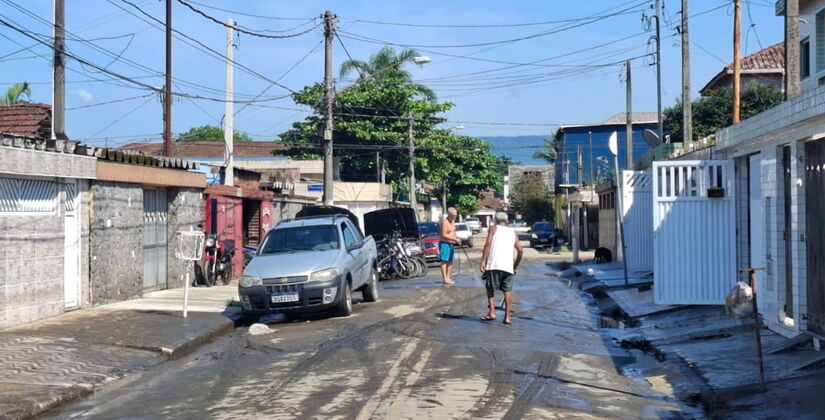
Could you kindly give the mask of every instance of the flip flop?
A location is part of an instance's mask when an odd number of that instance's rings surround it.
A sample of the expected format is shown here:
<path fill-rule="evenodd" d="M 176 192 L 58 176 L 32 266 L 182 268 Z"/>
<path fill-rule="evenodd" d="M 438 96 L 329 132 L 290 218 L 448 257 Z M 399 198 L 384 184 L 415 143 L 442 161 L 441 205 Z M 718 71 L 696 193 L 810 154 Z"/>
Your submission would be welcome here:
<path fill-rule="evenodd" d="M 509 325 L 513 322 L 512 321 L 508 321 L 506 318 L 504 321 L 503 319 L 503 324 Z"/>
<path fill-rule="evenodd" d="M 480 318 L 481 321 L 492 321 L 496 319 L 495 317 L 491 317 L 488 315 L 486 315 Z"/>

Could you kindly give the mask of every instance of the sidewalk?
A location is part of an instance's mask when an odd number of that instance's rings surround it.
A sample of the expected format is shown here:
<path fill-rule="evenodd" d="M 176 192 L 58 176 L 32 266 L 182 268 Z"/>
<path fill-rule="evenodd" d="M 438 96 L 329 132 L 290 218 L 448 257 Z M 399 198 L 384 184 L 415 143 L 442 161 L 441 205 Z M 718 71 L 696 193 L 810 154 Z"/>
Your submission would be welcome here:
<path fill-rule="evenodd" d="M 821 406 L 819 393 L 814 392 L 800 393 L 798 384 L 804 383 L 818 390 L 825 388 L 825 352 L 817 351 L 813 348 L 811 337 L 804 334 L 789 339 L 764 328 L 760 329 L 767 386 L 766 394 L 761 394 L 754 334 L 754 321 L 750 318 L 738 319 L 727 316 L 722 305 L 714 306 L 660 305 L 654 303 L 652 277 L 646 286 L 634 285 L 626 289 L 613 280 L 615 267 L 605 263 L 606 271 L 601 271 L 598 265 L 585 265 L 572 267 L 580 274 L 571 276 L 581 288 L 611 300 L 621 315 L 622 324 L 630 327 L 612 331 L 613 338 L 625 347 L 639 348 L 653 353 L 661 359 L 675 361 L 695 378 L 701 390 L 700 398 L 709 414 L 724 414 L 725 419 L 748 411 L 742 418 L 747 418 L 768 409 L 773 413 L 782 413 L 785 418 L 814 418 L 825 415 L 825 407 L 817 413 L 809 408 Z"/>
<path fill-rule="evenodd" d="M 147 294 L 144 298 L 73 312 L 22 326 L 0 331 L 0 419 L 27 418 L 44 412 L 59 405 L 88 395 L 115 381 L 159 363 L 182 356 L 199 345 L 232 330 L 239 315 L 239 307 L 229 305 L 237 299 L 237 289 L 234 285 L 208 288 L 190 288 L 189 312 L 186 320 L 182 316 L 183 289 L 166 290 Z"/>

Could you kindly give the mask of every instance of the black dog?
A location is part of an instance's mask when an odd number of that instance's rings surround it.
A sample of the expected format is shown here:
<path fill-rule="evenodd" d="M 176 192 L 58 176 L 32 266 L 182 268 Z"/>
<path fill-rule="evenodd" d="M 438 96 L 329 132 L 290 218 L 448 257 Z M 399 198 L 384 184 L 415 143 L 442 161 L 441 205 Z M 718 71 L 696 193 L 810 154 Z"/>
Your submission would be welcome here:
<path fill-rule="evenodd" d="M 610 250 L 606 248 L 600 247 L 595 250 L 595 254 L 594 261 L 597 263 L 607 263 L 612 261 L 612 254 Z"/>

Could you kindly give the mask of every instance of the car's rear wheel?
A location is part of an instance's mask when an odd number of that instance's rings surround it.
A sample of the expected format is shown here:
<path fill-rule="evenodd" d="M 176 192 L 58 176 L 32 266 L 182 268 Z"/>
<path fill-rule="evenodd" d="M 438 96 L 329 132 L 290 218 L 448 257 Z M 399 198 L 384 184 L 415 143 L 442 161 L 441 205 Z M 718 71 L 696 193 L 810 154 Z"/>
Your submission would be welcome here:
<path fill-rule="evenodd" d="M 342 291 L 342 295 L 335 311 L 336 315 L 344 317 L 351 315 L 352 311 L 352 290 L 351 285 L 349 281 L 344 281 L 344 287 Z"/>
<path fill-rule="evenodd" d="M 372 269 L 370 273 L 370 277 L 367 282 L 368 283 L 362 287 L 362 293 L 364 301 L 369 302 L 374 302 L 378 300 L 378 279 L 377 274 L 375 269 Z"/>

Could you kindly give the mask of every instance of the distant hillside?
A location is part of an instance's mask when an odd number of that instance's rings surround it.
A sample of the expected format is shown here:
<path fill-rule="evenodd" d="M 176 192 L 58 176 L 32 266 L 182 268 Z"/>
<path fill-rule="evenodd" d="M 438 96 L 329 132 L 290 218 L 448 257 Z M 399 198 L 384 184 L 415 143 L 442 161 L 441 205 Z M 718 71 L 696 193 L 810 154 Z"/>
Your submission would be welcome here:
<path fill-rule="evenodd" d="M 510 158 L 515 162 L 525 165 L 541 165 L 546 164 L 546 161 L 539 159 L 534 159 L 532 156 L 534 152 L 542 150 L 543 146 L 543 141 L 550 135 L 526 135 L 524 136 L 478 136 L 477 138 L 484 140 L 491 144 L 492 148 L 492 153 L 499 156 L 506 156 Z"/>

